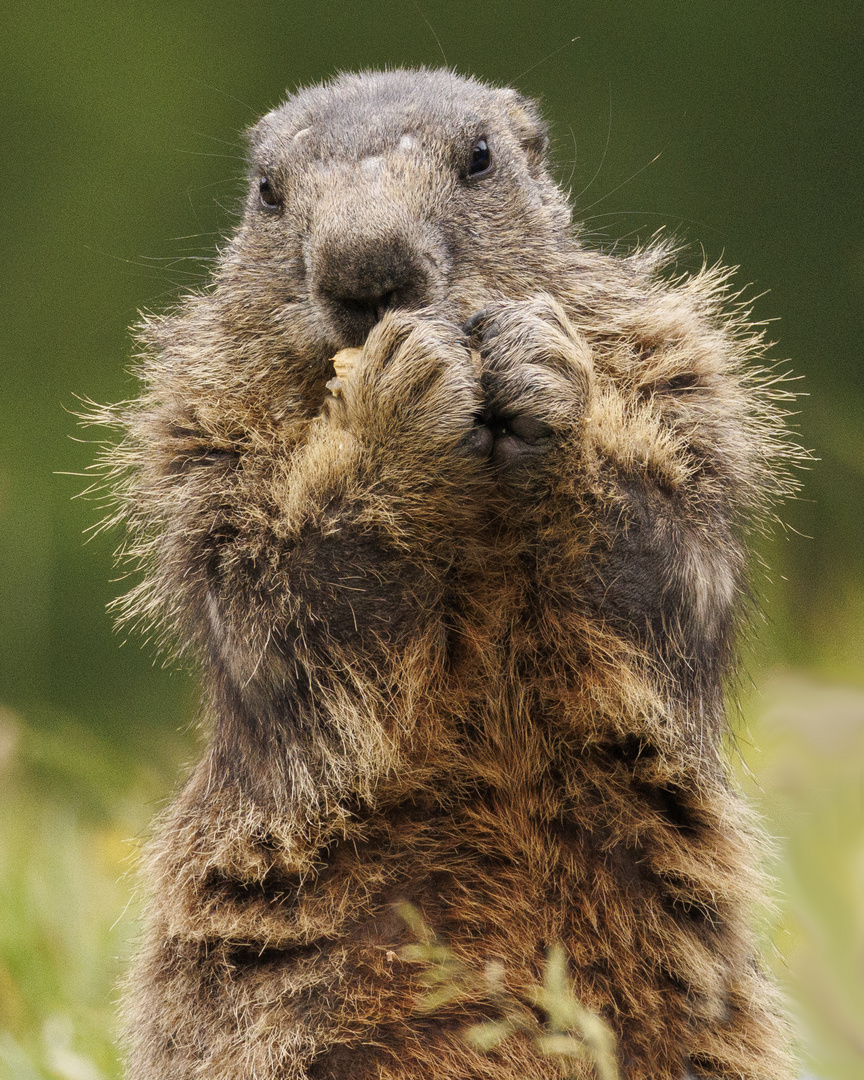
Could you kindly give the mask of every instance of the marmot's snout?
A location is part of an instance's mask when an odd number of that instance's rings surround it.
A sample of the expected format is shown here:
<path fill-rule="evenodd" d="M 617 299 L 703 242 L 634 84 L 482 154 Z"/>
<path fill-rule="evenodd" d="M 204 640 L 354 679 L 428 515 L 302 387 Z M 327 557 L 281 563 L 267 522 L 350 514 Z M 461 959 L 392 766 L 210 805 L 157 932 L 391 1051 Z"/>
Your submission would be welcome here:
<path fill-rule="evenodd" d="M 404 235 L 393 234 L 383 237 L 375 235 L 334 238 L 316 245 L 309 258 L 313 293 L 335 335 L 338 345 L 361 345 L 374 325 L 387 310 L 399 308 L 419 308 L 431 300 L 431 263 Z"/>
<path fill-rule="evenodd" d="M 313 297 L 331 332 L 334 345 L 341 347 L 362 345 L 371 329 L 390 309 L 419 309 L 443 297 L 447 271 L 446 251 L 431 229 L 411 219 L 398 208 L 379 205 L 379 212 L 371 221 L 367 203 L 361 208 L 348 200 L 334 213 L 329 213 L 314 231 L 306 249 L 306 265 Z"/>

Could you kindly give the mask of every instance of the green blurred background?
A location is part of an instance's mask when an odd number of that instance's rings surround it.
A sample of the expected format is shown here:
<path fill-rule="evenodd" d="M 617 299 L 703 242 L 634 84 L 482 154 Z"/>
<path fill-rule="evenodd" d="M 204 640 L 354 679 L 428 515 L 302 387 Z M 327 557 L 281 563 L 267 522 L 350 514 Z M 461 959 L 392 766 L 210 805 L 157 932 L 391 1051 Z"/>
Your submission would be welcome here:
<path fill-rule="evenodd" d="M 772 961 L 795 1004 L 807 1068 L 824 1079 L 864 1077 L 864 711 L 862 491 L 862 375 L 864 10 L 859 2 L 559 2 L 226 2 L 29 2 L 0 14 L 4 306 L 0 403 L 0 962 L 0 1077 L 99 1080 L 118 1073 L 112 1042 L 113 986 L 132 937 L 137 906 L 129 878 L 140 838 L 195 746 L 195 678 L 163 669 L 150 647 L 114 636 L 104 605 L 123 588 L 111 563 L 117 536 L 82 537 L 101 514 L 94 501 L 74 500 L 95 450 L 72 416 L 78 394 L 101 402 L 132 396 L 129 327 L 139 308 L 165 307 L 180 290 L 201 281 L 219 238 L 232 228 L 244 171 L 240 131 L 297 85 L 356 67 L 447 64 L 540 97 L 552 126 L 557 167 L 596 243 L 645 239 L 662 227 L 691 244 L 690 265 L 719 258 L 742 267 L 760 319 L 773 319 L 774 353 L 803 377 L 796 427 L 819 458 L 804 476 L 804 497 L 783 510 L 784 529 L 763 546 L 763 617 L 748 648 L 737 745 L 743 783 L 776 839 L 777 910 L 765 919 Z"/>

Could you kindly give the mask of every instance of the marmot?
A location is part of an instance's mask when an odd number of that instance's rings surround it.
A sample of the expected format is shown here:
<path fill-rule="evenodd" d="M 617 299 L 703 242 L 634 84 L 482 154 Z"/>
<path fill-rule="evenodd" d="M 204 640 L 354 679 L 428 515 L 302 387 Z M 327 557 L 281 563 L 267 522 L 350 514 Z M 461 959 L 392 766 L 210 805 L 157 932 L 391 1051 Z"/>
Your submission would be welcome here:
<path fill-rule="evenodd" d="M 791 452 L 764 367 L 762 338 L 728 290 L 728 270 L 670 273 L 671 249 L 660 242 L 622 254 L 587 247 L 547 163 L 547 130 L 533 101 L 442 69 L 349 74 L 296 94 L 252 127 L 248 199 L 238 229 L 219 256 L 209 286 L 142 324 L 141 399 L 103 412 L 124 434 L 110 458 L 130 555 L 144 570 L 126 610 L 199 659 L 203 672 L 208 748 L 154 832 L 145 876 L 150 897 L 144 940 L 126 988 L 125 1020 L 133 1080 L 559 1078 L 562 1068 L 516 1035 L 483 1054 L 461 1037 L 466 1024 L 495 1016 L 482 994 L 424 1009 L 419 968 L 399 951 L 412 938 L 395 905 L 408 901 L 466 966 L 497 964 L 514 995 L 540 979 L 548 946 L 563 942 L 577 998 L 611 1023 L 626 1080 L 778 1080 L 791 1076 L 787 1026 L 755 951 L 750 908 L 761 896 L 753 829 L 723 762 L 724 694 L 747 585 L 746 535 L 792 486 L 784 461 Z M 363 350 L 350 376 L 333 383 L 332 356 L 347 347 Z"/>

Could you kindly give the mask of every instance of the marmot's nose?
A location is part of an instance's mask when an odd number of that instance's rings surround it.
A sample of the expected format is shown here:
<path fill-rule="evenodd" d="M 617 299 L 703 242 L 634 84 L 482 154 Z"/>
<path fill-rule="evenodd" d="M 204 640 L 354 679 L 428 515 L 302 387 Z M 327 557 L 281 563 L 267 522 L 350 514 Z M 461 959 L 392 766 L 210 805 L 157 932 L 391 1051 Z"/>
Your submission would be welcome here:
<path fill-rule="evenodd" d="M 361 345 L 372 328 L 389 309 L 421 307 L 431 299 L 432 260 L 405 237 L 400 235 L 370 236 L 341 237 L 339 241 L 316 245 L 309 260 L 312 290 L 343 345 Z"/>

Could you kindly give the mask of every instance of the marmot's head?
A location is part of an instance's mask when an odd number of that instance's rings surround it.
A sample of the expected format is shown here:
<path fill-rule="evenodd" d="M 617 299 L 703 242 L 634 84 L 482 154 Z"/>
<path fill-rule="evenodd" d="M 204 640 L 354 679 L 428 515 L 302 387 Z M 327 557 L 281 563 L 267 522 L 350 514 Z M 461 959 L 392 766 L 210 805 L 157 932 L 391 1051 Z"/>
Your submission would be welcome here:
<path fill-rule="evenodd" d="M 550 177 L 546 161 L 547 135 L 535 105 L 511 89 L 496 89 L 445 71 L 399 71 L 342 76 L 327 84 L 304 90 L 262 119 L 249 133 L 251 145 L 250 189 L 241 226 L 223 261 L 221 280 L 258 313 L 258 326 L 289 317 L 303 325 L 307 348 L 324 360 L 341 347 L 361 344 L 386 309 L 432 306 L 461 320 L 493 295 L 519 296 L 541 288 L 550 274 L 550 255 L 565 243 L 570 217 L 566 199 Z"/>

